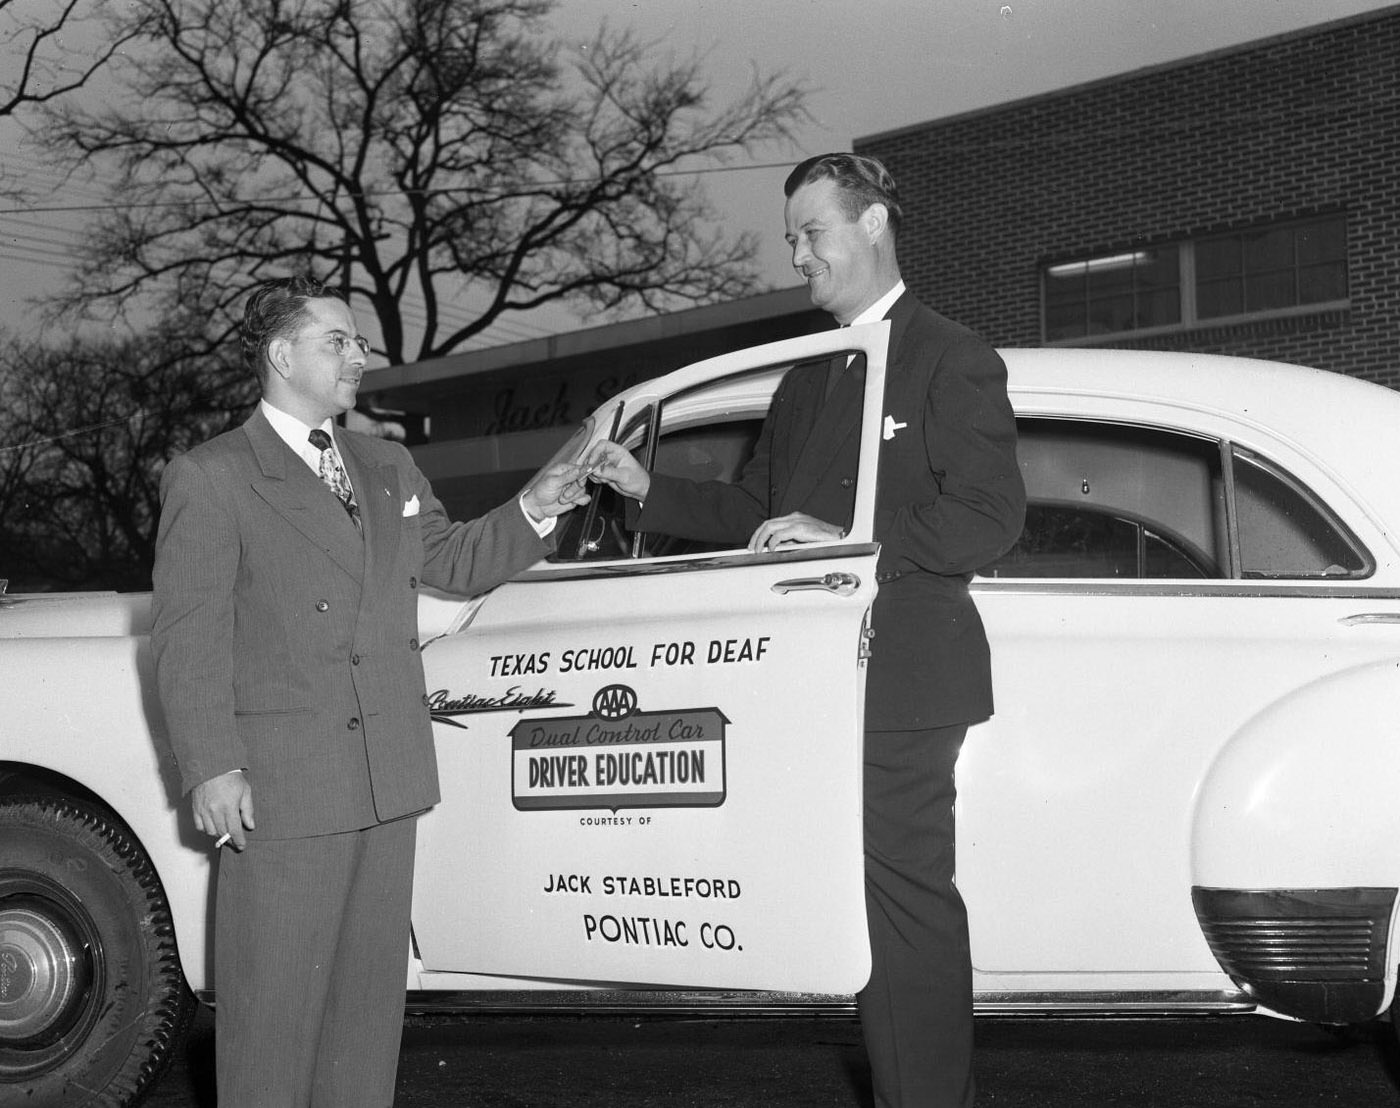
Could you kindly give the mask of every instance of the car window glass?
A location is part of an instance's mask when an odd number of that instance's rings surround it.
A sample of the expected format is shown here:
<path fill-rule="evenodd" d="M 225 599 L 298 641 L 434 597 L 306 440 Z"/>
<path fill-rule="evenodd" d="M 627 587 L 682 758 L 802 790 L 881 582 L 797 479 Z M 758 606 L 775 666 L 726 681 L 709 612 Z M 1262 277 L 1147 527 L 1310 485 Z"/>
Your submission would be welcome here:
<path fill-rule="evenodd" d="M 617 436 L 649 470 L 699 482 L 712 481 L 731 484 L 740 480 L 753 452 L 777 386 L 794 365 L 782 363 L 744 370 L 673 394 L 643 413 L 629 415 Z M 565 521 L 553 561 L 586 561 L 625 558 L 652 558 L 740 549 L 742 544 L 634 532 L 628 526 L 628 504 L 609 488 L 593 486 L 598 508 L 590 522 L 586 512 L 575 511 Z M 827 362 L 799 364 L 798 371 L 825 373 Z"/>
<path fill-rule="evenodd" d="M 1287 475 L 1246 450 L 1235 448 L 1233 465 L 1241 573 L 1246 578 L 1302 578 L 1363 576 L 1368 570 L 1367 560 L 1358 544 L 1312 494 Z"/>
<path fill-rule="evenodd" d="M 1025 529 L 1013 549 L 980 572 L 989 577 L 1144 578 L 1197 578 L 1226 576 L 1229 565 L 1219 444 L 1214 440 L 1132 426 L 1069 420 L 1030 419 L 1019 422 L 1018 457 L 1027 488 L 1028 506 Z"/>
<path fill-rule="evenodd" d="M 1202 563 L 1197 556 L 1174 540 L 1155 534 L 1140 522 L 1092 509 L 1029 504 L 1023 533 L 1011 551 L 983 571 L 984 576 L 1051 578 L 1200 578 L 1210 576 L 1210 567 Z"/>
<path fill-rule="evenodd" d="M 590 502 L 562 516 L 556 537 L 556 548 L 545 560 L 555 563 L 615 559 L 630 556 L 632 545 L 624 523 L 624 508 L 620 497 L 605 485 L 589 484 Z M 641 441 L 652 418 L 653 408 L 647 406 L 631 415 L 624 424 L 622 420 L 625 413 L 615 405 L 616 411 L 602 413 L 615 424 L 610 429 L 610 436 L 624 443 Z M 593 416 L 587 422 L 591 431 Z"/>

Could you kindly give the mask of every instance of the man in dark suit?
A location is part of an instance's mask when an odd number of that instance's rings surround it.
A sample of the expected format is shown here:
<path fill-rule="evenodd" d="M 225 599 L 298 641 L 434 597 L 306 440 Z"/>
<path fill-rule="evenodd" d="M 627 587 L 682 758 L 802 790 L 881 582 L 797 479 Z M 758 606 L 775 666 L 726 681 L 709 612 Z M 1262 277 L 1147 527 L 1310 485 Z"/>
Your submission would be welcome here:
<path fill-rule="evenodd" d="M 464 594 L 486 590 L 549 552 L 553 518 L 584 497 L 572 465 L 550 468 L 515 500 L 472 522 L 452 523 L 402 445 L 334 427 L 333 419 L 353 406 L 368 350 L 346 302 L 313 280 L 295 278 L 258 287 L 247 302 L 242 329 L 243 359 L 260 380 L 263 401 L 247 423 L 172 460 L 165 471 L 154 578 L 152 647 L 167 732 L 199 830 L 233 846 L 221 855 L 217 881 L 215 945 L 216 1051 L 219 1104 L 228 1108 L 385 1108 L 393 1099 L 405 993 L 416 816 L 440 799 L 417 629 L 418 591 L 425 584 Z"/>
<path fill-rule="evenodd" d="M 893 179 L 875 159 L 829 153 L 795 167 L 786 182 L 785 235 L 814 302 L 844 324 L 891 320 L 874 535 L 880 544 L 865 718 L 864 788 L 867 916 L 872 950 L 872 975 L 858 999 L 879 1107 L 967 1106 L 973 1102 L 971 969 L 965 908 L 954 884 L 954 766 L 969 725 L 992 713 L 989 648 L 968 588 L 971 574 L 1013 545 L 1024 522 L 1025 494 L 1015 455 L 1015 427 L 1001 358 L 974 334 L 923 306 L 903 286 L 895 252 L 901 212 Z M 862 382 L 843 356 L 831 364 L 795 367 L 781 382 L 752 457 L 737 483 L 691 482 L 646 472 L 617 444 L 600 444 L 587 460 L 597 478 L 642 503 L 632 520 L 640 531 L 745 543 L 755 552 L 844 537 L 852 519 Z"/>

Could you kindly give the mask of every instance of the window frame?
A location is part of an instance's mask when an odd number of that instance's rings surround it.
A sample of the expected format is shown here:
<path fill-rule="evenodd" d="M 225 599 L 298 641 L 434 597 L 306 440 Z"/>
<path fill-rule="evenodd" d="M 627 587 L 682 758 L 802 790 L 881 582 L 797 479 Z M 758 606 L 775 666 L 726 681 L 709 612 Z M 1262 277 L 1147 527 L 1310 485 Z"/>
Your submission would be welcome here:
<path fill-rule="evenodd" d="M 1106 586 L 1123 585 L 1130 587 L 1170 585 L 1185 592 L 1223 585 L 1234 587 L 1268 585 L 1293 588 L 1325 584 L 1353 586 L 1373 576 L 1377 565 L 1370 549 L 1338 513 L 1308 483 L 1254 445 L 1238 442 L 1231 437 L 1154 422 L 1079 415 L 1017 412 L 1018 431 L 1032 423 L 1074 424 L 1133 432 L 1146 432 L 1166 438 L 1190 439 L 1203 444 L 1213 444 L 1218 455 L 1218 473 L 1222 488 L 1224 520 L 1217 524 L 1221 530 L 1215 537 L 1224 555 L 1217 577 L 1113 577 L 1091 576 L 1055 577 L 1017 576 L 1001 573 L 991 576 L 978 571 L 974 579 L 979 586 L 991 584 L 1014 587 L 1040 587 L 1043 583 L 1101 590 Z M 1243 563 L 1236 469 L 1239 458 L 1287 486 L 1334 535 L 1357 555 L 1360 568 L 1347 574 L 1283 576 L 1246 574 Z M 1176 533 L 1154 518 L 1090 505 L 1094 510 L 1133 524 L 1139 529 L 1139 543 L 1147 531 L 1163 540 Z M 1032 505 L 1053 507 L 1066 505 L 1052 497 L 1030 499 Z M 1176 537 L 1170 538 L 1171 544 L 1180 545 Z"/>
<path fill-rule="evenodd" d="M 1339 222 L 1344 245 L 1349 237 L 1348 213 L 1338 211 L 1272 221 L 1251 226 L 1125 249 L 1104 251 L 1089 257 L 1076 257 L 1044 262 L 1038 267 L 1040 298 L 1040 332 L 1043 345 L 1051 347 L 1093 346 L 1133 338 L 1175 334 L 1270 319 L 1283 319 L 1348 309 L 1351 304 L 1351 272 L 1349 251 L 1340 258 L 1348 295 L 1338 298 L 1237 312 L 1226 315 L 1201 316 L 1199 308 L 1199 281 L 1196 250 L 1198 246 L 1269 230 L 1296 230 L 1313 225 Z M 1178 264 L 1177 288 L 1180 319 L 1174 323 L 1150 325 L 1100 333 L 1051 338 L 1049 328 L 1049 283 L 1053 269 L 1081 266 L 1090 268 L 1095 261 L 1135 255 L 1145 249 L 1176 249 Z M 1292 268 L 1296 287 L 1300 268 L 1295 234 Z M 1087 287 L 1080 301 L 1087 321 L 1090 298 Z M 1248 274 L 1242 269 L 1240 279 L 1245 280 Z"/>
<path fill-rule="evenodd" d="M 852 528 L 841 538 L 819 543 L 799 544 L 762 554 L 749 554 L 746 544 L 707 544 L 706 549 L 647 551 L 644 540 L 651 532 L 627 531 L 627 553 L 585 554 L 581 547 L 573 558 L 562 551 L 579 537 L 566 531 L 558 536 L 556 552 L 527 570 L 519 580 L 556 578 L 562 576 L 616 576 L 622 573 L 666 573 L 724 565 L 737 558 L 780 563 L 814 560 L 837 548 L 845 554 L 862 555 L 877 548 L 873 536 L 885 377 L 891 323 L 883 321 L 805 335 L 736 351 L 692 364 L 620 394 L 594 412 L 584 446 L 572 449 L 577 462 L 600 437 L 625 442 L 638 434 L 639 461 L 652 471 L 663 434 L 727 422 L 765 419 L 783 377 L 796 366 L 841 356 L 861 359 L 865 370 L 858 416 L 859 444 Z M 740 391 L 715 409 L 683 412 L 678 421 L 666 424 L 673 408 L 713 389 L 723 394 L 746 379 L 759 388 Z M 591 539 L 595 511 L 578 513 Z M 744 406 L 749 394 L 763 401 L 751 411 Z"/>

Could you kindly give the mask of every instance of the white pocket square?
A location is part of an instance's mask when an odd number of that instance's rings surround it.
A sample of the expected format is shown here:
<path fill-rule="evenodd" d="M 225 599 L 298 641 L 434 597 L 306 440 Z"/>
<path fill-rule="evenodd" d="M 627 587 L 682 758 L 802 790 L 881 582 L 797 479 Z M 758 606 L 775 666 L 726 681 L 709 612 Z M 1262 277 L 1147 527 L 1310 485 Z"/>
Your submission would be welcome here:
<path fill-rule="evenodd" d="M 402 514 L 404 518 L 415 516 L 419 513 L 420 507 L 418 497 L 415 495 L 404 504 Z"/>

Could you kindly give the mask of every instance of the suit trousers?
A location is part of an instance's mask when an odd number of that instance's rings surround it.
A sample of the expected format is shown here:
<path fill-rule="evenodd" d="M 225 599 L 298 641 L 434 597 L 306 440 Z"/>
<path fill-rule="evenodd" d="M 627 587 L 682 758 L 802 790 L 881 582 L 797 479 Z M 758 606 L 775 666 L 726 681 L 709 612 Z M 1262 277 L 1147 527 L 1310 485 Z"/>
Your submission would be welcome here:
<path fill-rule="evenodd" d="M 417 819 L 411 817 L 353 832 L 283 840 L 250 840 L 242 853 L 227 848 L 220 858 L 216 898 L 215 970 L 217 1083 L 219 1108 L 387 1108 L 392 1104 L 402 1032 Z"/>
<path fill-rule="evenodd" d="M 870 1063 L 877 1108 L 970 1108 L 974 1099 L 972 981 L 967 913 L 955 883 L 954 769 L 968 726 L 902 731 L 866 731 L 864 759 L 864 815 L 866 908 L 872 955 L 872 976 L 857 1000 Z"/>

